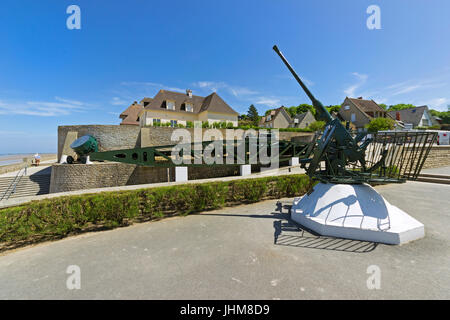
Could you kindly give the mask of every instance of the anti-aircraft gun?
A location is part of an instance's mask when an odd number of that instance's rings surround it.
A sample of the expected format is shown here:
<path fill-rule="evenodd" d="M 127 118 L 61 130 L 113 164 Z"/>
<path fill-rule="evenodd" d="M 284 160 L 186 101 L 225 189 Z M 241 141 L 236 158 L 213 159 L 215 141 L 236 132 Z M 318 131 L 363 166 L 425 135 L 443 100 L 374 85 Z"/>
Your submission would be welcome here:
<path fill-rule="evenodd" d="M 280 57 L 310 99 L 316 111 L 316 118 L 326 122 L 322 136 L 318 139 L 313 152 L 313 157 L 300 160 L 304 169 L 308 163 L 307 173 L 310 177 L 315 178 L 323 182 L 336 183 L 376 183 L 403 182 L 407 179 L 416 179 L 420 171 L 432 145 L 436 139 L 436 133 L 427 132 L 386 132 L 375 134 L 370 134 L 363 132 L 354 135 L 349 131 L 349 122 L 344 126 L 338 118 L 334 119 L 320 101 L 315 98 L 280 51 L 276 45 L 272 48 Z M 320 167 L 325 162 L 325 168 Z"/>

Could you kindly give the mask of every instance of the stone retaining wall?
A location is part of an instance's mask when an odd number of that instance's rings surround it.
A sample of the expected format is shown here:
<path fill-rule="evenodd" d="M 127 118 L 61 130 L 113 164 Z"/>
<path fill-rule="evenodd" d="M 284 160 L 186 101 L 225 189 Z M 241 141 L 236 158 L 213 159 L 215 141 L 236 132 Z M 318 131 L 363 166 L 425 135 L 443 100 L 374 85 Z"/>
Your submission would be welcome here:
<path fill-rule="evenodd" d="M 90 165 L 82 164 L 56 164 L 52 166 L 51 180 L 50 185 L 50 193 L 80 190 L 85 189 L 144 184 L 153 183 L 170 182 L 175 181 L 175 168 L 146 167 L 128 164 L 106 162 L 104 163 L 95 163 Z M 191 180 L 239 175 L 239 165 L 222 166 L 188 167 L 188 179 Z M 259 171 L 259 165 L 252 165 L 252 171 Z"/>

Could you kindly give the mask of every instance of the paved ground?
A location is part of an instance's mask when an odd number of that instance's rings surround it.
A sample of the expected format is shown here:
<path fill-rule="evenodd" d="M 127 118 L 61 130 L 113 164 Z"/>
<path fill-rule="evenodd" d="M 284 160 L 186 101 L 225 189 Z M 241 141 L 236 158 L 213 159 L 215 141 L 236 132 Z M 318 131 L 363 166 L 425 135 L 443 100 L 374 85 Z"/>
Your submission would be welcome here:
<path fill-rule="evenodd" d="M 56 159 L 52 160 L 41 161 L 40 166 L 29 166 L 27 169 L 27 175 L 44 174 L 51 174 L 51 166 L 54 162 L 55 164 Z M 10 172 L 9 172 L 2 174 L 0 174 L 0 177 L 13 177 L 17 175 L 18 171 L 18 170 Z"/>
<path fill-rule="evenodd" d="M 378 245 L 371 243 L 319 237 L 304 232 L 289 222 L 286 207 L 281 214 L 276 201 L 268 201 L 183 217 L 172 218 L 104 232 L 88 234 L 7 253 L 0 257 L 0 298 L 74 299 L 169 299 L 380 299 L 450 299 L 450 196 L 450 186 L 417 182 L 409 182 L 405 184 L 376 187 L 391 203 L 400 207 L 425 224 L 427 233 L 425 238 L 402 246 Z M 66 286 L 68 265 L 78 265 L 81 269 L 81 290 L 68 290 Z M 381 289 L 368 290 L 366 283 L 368 277 L 367 268 L 375 264 L 381 269 Z M 283 204 L 289 204 L 290 199 L 283 199 Z"/>

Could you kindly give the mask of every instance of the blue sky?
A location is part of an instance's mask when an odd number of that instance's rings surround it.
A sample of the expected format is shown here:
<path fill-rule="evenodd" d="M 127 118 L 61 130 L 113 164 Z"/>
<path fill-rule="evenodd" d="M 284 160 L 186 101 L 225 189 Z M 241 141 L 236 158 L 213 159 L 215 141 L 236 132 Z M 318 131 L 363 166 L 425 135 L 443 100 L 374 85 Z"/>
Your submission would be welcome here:
<path fill-rule="evenodd" d="M 340 104 L 346 96 L 370 98 L 380 103 L 392 104 L 401 103 L 426 104 L 438 110 L 446 110 L 450 102 L 450 0 L 343 0 L 339 1 L 263 0 L 223 0 L 155 1 L 134 0 L 122 1 L 48 0 L 32 1 L 2 0 L 0 6 L 0 153 L 41 152 L 56 152 L 57 125 L 86 124 L 119 124 L 118 114 L 134 101 L 154 96 L 160 88 L 184 91 L 188 87 L 197 95 L 206 95 L 216 90 L 237 112 L 245 113 L 251 103 L 261 112 L 280 105 L 290 106 L 309 102 L 271 47 L 276 44 L 307 83 L 315 96 L 325 104 Z M 77 4 L 81 10 L 81 30 L 70 30 L 66 28 L 67 6 Z M 369 30 L 366 26 L 367 6 L 377 4 L 381 10 L 381 30 Z"/>

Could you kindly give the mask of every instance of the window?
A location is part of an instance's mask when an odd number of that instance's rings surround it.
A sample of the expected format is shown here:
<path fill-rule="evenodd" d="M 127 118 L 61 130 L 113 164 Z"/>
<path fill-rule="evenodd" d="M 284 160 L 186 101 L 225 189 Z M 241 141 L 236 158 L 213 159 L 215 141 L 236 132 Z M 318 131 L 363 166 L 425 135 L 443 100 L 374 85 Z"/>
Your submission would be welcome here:
<path fill-rule="evenodd" d="M 185 111 L 189 112 L 193 112 L 193 106 L 192 104 L 186 103 L 185 106 Z"/>
<path fill-rule="evenodd" d="M 154 117 L 153 121 L 153 125 L 160 124 L 161 123 L 161 119 L 155 119 Z"/>
<path fill-rule="evenodd" d="M 352 113 L 351 116 L 351 122 L 355 122 L 356 121 L 356 117 L 355 113 Z"/>
<path fill-rule="evenodd" d="M 166 103 L 166 108 L 169 110 L 175 110 L 175 102 L 173 101 L 167 100 Z"/>
<path fill-rule="evenodd" d="M 271 115 L 268 115 L 266 121 L 271 121 Z"/>
<path fill-rule="evenodd" d="M 345 107 L 344 105 L 344 110 L 349 110 L 350 108 L 349 104 L 348 106 L 347 104 Z"/>
<path fill-rule="evenodd" d="M 170 120 L 170 125 L 171 127 L 175 127 L 177 124 L 177 120 Z"/>

